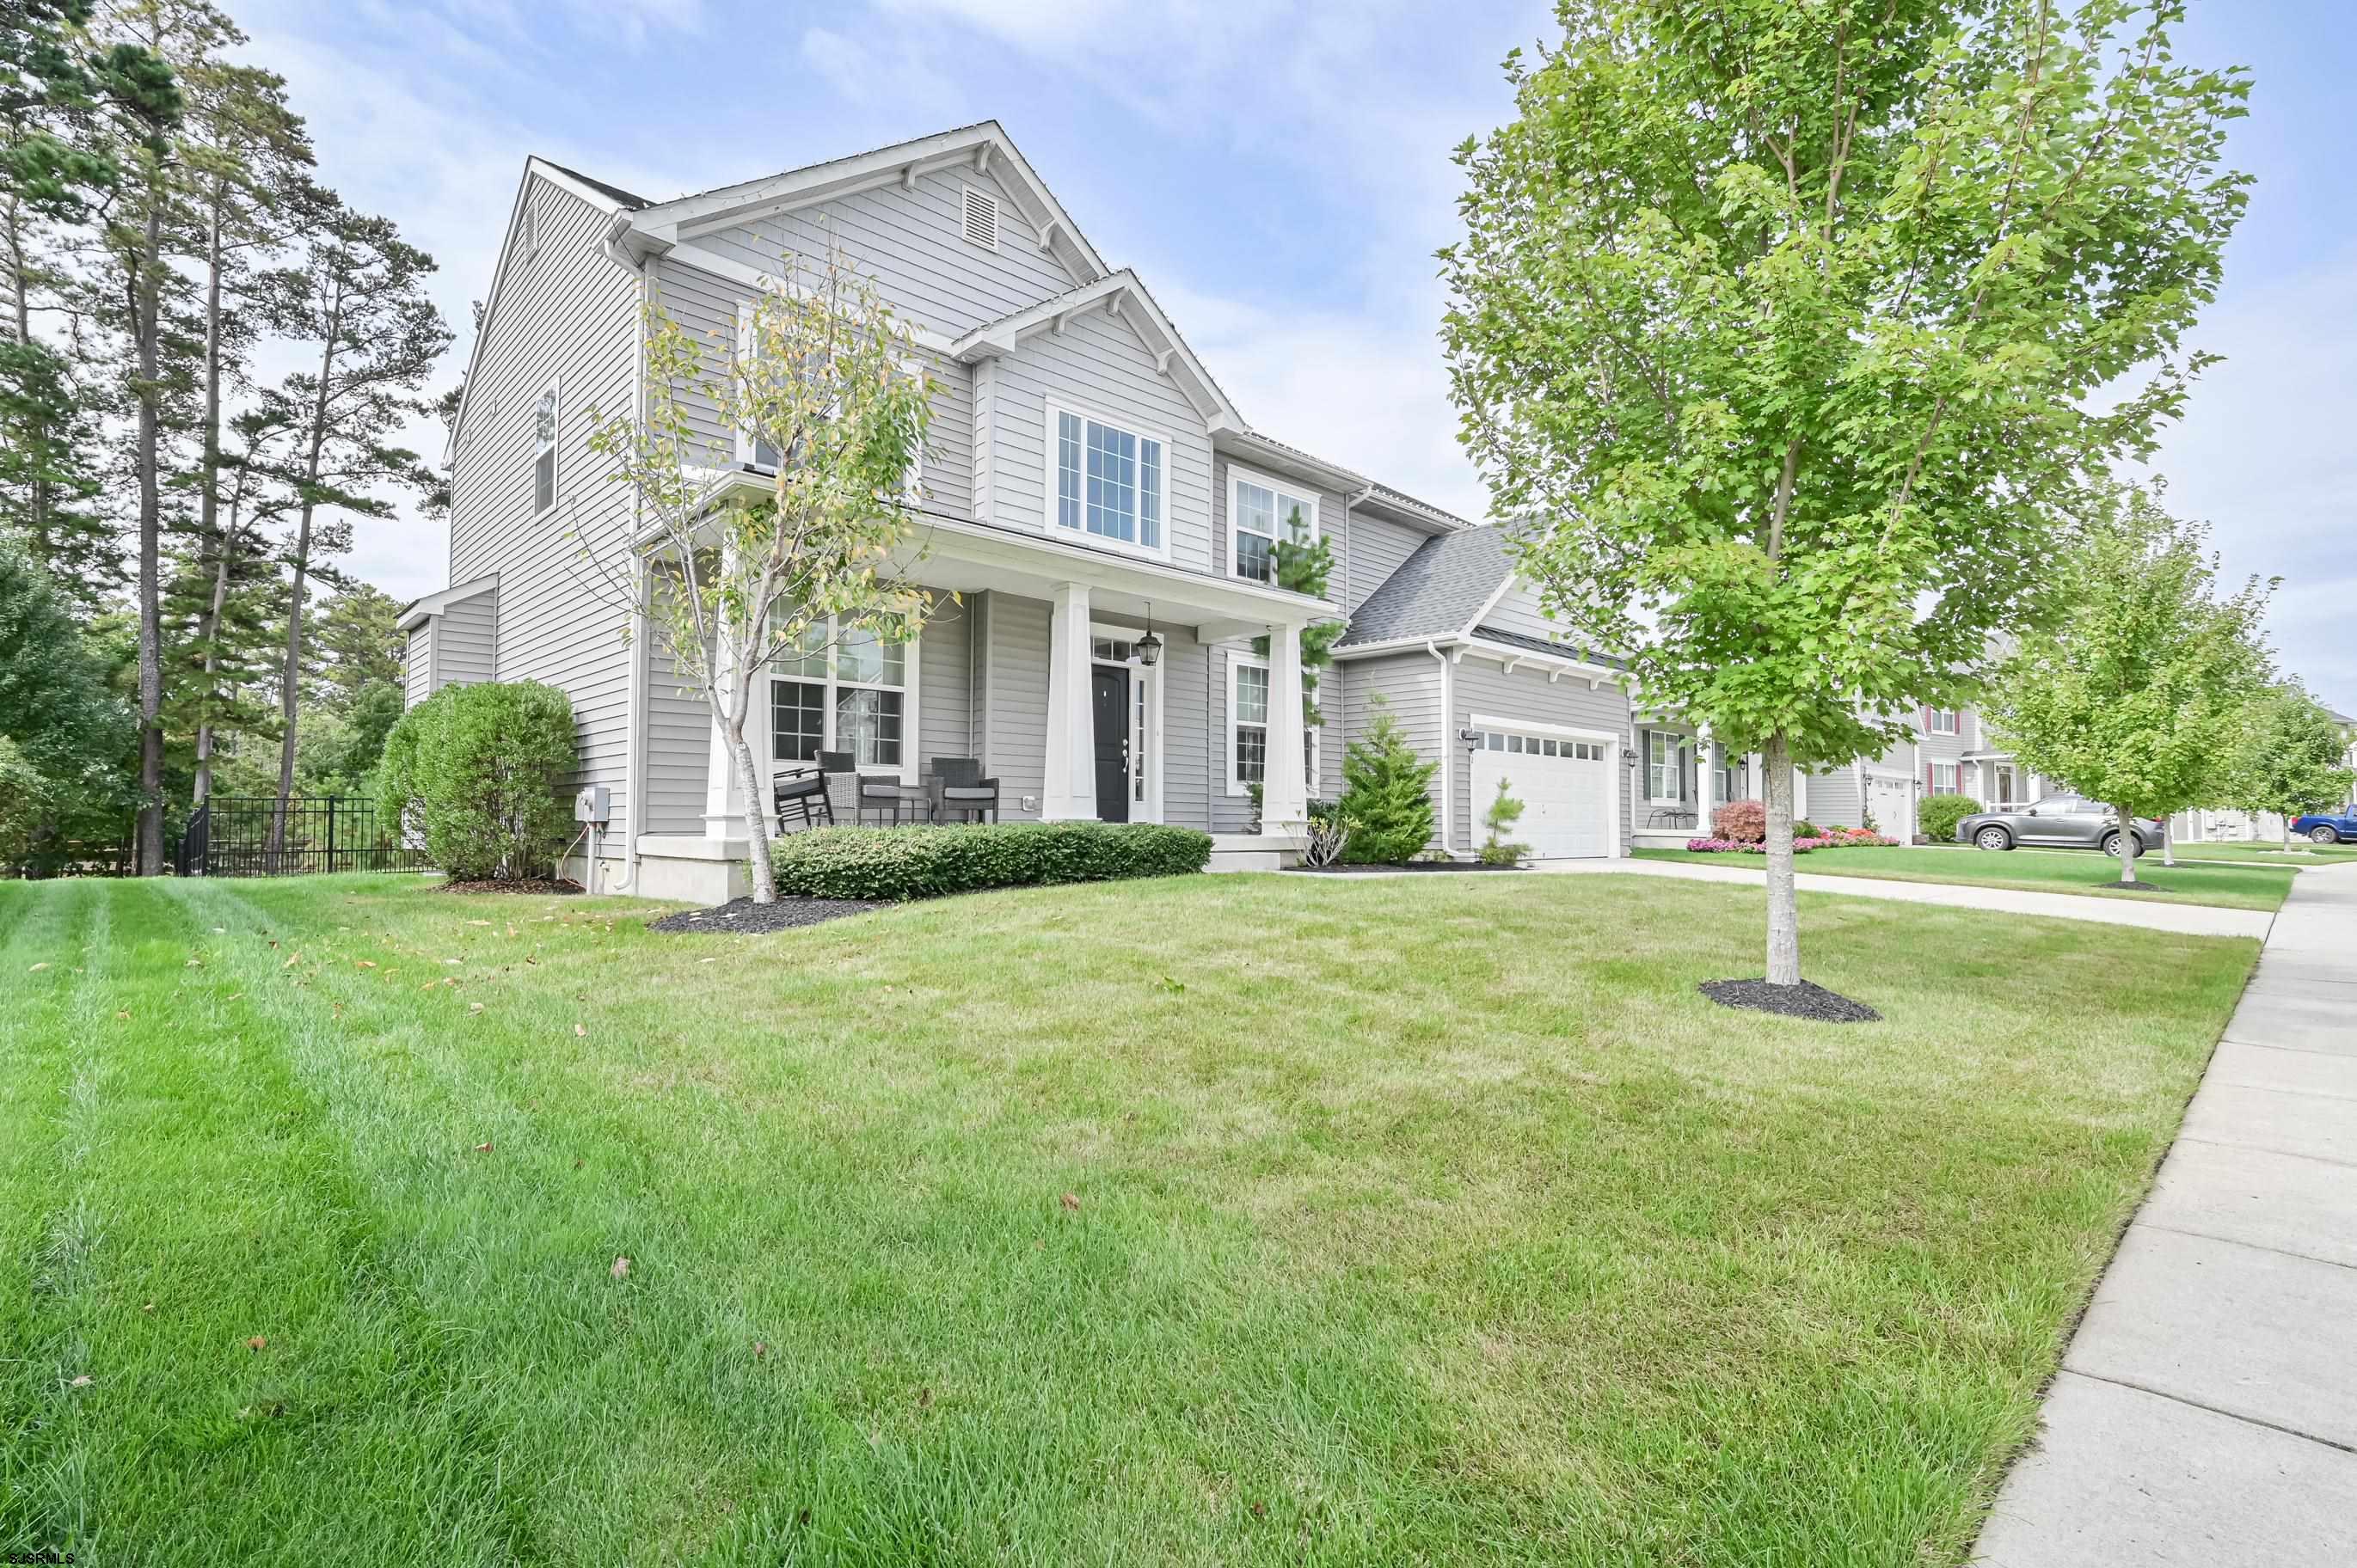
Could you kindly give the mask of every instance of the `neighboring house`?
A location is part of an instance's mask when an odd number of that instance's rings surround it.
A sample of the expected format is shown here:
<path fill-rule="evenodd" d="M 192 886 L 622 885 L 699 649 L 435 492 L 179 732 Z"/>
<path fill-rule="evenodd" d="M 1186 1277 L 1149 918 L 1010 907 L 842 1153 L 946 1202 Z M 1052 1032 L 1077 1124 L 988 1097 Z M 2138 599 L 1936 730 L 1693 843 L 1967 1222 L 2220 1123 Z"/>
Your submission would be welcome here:
<path fill-rule="evenodd" d="M 2280 813 L 2224 809 L 2201 809 L 2179 813 L 2170 822 L 2171 835 L 2179 843 L 2279 841 L 2284 833 L 2285 822 Z M 2329 707 L 2327 711 L 2339 725 L 2347 742 L 2341 764 L 2357 772 L 2357 719 Z M 2357 809 L 2357 800 L 2339 803 Z"/>
<path fill-rule="evenodd" d="M 413 703 L 450 682 L 535 679 L 566 690 L 577 721 L 580 768 L 564 787 L 601 786 L 608 807 L 580 871 L 596 887 L 717 900 L 742 876 L 743 807 L 701 699 L 681 692 L 641 615 L 581 564 L 584 543 L 627 556 L 634 501 L 587 445 L 596 419 L 641 406 L 644 301 L 726 348 L 755 288 L 770 285 L 786 252 L 814 257 L 831 240 L 917 330 L 936 413 L 921 469 L 924 552 L 911 574 L 940 596 L 922 635 L 902 649 L 866 645 L 773 667 L 749 738 L 771 768 L 849 750 L 862 769 L 913 779 L 933 756 L 977 757 L 1000 782 L 1007 819 L 1153 820 L 1209 830 L 1223 866 L 1281 865 L 1297 852 L 1308 799 L 1339 793 L 1342 749 L 1387 702 L 1422 753 L 1446 762 L 1435 782 L 1438 847 L 1465 854 L 1501 776 L 1531 805 L 1516 832 L 1547 854 L 1622 854 L 1629 838 L 1630 709 L 1618 666 L 1566 649 L 1511 570 L 1503 537 L 1260 433 L 1244 420 L 1134 273 L 1110 269 L 995 122 L 676 199 L 652 202 L 535 157 L 519 187 L 453 427 L 449 581 L 406 610 Z M 1273 542 L 1285 530 L 1332 541 L 1336 564 L 1325 602 L 1272 583 Z M 1322 725 L 1286 722 L 1302 708 L 1299 628 L 1341 615 L 1352 627 L 1318 693 Z M 749 442 L 707 419 L 715 487 L 767 485 Z"/>

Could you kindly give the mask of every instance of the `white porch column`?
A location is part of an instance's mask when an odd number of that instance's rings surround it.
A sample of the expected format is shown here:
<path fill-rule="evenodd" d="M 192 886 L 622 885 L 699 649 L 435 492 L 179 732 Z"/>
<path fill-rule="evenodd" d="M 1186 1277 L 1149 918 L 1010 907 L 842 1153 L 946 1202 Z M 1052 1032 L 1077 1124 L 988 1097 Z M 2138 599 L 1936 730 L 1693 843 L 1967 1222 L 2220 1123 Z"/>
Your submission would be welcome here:
<path fill-rule="evenodd" d="M 711 720 L 704 821 L 705 837 L 718 839 L 743 838 L 744 797 L 734 757 L 721 722 L 716 717 Z M 716 660 L 715 684 L 725 689 L 733 675 L 738 653 L 724 636 Z"/>
<path fill-rule="evenodd" d="M 1263 832 L 1294 835 L 1306 831 L 1308 800 L 1304 736 L 1305 712 L 1298 626 L 1274 624 L 1269 627 L 1269 714 L 1262 804 Z"/>
<path fill-rule="evenodd" d="M 1045 729 L 1042 815 L 1045 820 L 1094 820 L 1097 816 L 1093 716 L 1092 700 L 1092 651 L 1089 588 L 1082 583 L 1064 583 L 1053 589 L 1049 650 L 1048 707 Z"/>

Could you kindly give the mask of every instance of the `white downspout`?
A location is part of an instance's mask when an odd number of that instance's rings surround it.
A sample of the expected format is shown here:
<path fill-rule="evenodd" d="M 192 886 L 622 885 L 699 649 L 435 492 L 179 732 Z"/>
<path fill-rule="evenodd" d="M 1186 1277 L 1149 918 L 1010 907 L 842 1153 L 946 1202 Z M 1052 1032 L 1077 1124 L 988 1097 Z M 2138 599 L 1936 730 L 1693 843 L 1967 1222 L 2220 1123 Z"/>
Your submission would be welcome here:
<path fill-rule="evenodd" d="M 1453 660 L 1435 641 L 1427 640 L 1425 650 L 1438 660 L 1441 684 L 1441 819 L 1437 833 L 1442 852 L 1454 858 L 1456 852 L 1452 843 L 1454 788 L 1453 779 L 1456 742 L 1453 697 Z"/>

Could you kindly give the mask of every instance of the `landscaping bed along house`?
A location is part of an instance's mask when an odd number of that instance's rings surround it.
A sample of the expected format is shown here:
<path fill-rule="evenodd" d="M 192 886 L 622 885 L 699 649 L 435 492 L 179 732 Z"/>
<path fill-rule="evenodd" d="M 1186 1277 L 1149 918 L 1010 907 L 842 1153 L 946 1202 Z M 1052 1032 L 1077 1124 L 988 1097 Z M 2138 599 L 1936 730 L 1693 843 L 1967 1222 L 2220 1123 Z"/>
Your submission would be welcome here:
<path fill-rule="evenodd" d="M 730 949 L 651 935 L 646 899 L 454 900 L 409 877 L 0 883 L 0 1543 L 148 1564 L 900 1563 L 1960 1564 L 2118 1231 L 2143 1194 L 2255 957 L 2254 942 L 1803 895 L 1808 978 L 1884 1015 L 1866 1029 L 1721 1008 L 1695 987 L 1757 963 L 1758 897 L 1715 883 L 1531 877 L 1373 881 L 1191 874 L 919 899 Z"/>

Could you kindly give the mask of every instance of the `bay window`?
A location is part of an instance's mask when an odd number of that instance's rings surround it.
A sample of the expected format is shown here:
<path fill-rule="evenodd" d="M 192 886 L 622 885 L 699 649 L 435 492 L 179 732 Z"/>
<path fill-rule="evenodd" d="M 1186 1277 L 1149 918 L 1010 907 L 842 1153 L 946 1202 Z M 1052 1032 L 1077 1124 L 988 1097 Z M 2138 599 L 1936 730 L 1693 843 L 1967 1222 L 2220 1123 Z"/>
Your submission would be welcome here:
<path fill-rule="evenodd" d="M 1124 547 L 1159 555 L 1165 552 L 1162 532 L 1167 502 L 1167 448 L 1160 439 L 1085 414 L 1049 404 L 1049 413 L 1055 435 L 1049 458 L 1053 471 L 1053 521 L 1058 528 L 1082 532 Z"/>
<path fill-rule="evenodd" d="M 1275 545 L 1280 538 L 1299 545 L 1313 543 L 1318 533 L 1318 497 L 1302 487 L 1232 467 L 1229 469 L 1229 509 L 1232 575 L 1262 584 L 1275 581 Z"/>
<path fill-rule="evenodd" d="M 843 626 L 831 619 L 807 628 L 800 646 L 773 660 L 770 684 L 773 759 L 782 762 L 815 762 L 822 750 L 848 752 L 859 770 L 909 772 L 914 755 L 915 644 L 887 640 L 866 628 Z"/>

